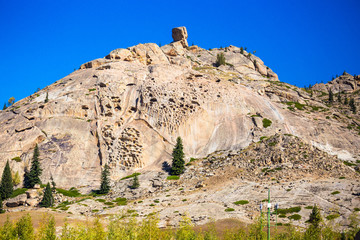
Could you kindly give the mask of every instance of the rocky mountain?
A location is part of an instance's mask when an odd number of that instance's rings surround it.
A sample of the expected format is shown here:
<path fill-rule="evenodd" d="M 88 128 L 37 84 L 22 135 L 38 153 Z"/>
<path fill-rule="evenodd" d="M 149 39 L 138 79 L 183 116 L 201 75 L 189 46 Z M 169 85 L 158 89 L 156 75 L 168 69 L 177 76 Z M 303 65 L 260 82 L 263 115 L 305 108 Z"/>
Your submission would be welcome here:
<path fill-rule="evenodd" d="M 238 47 L 230 46 L 223 49 L 206 50 L 196 46 L 188 46 L 186 41 L 187 35 L 186 29 L 182 27 L 173 30 L 174 42 L 162 47 L 152 43 L 136 45 L 127 49 L 115 49 L 105 57 L 81 65 L 80 69 L 40 91 L 15 103 L 12 107 L 0 113 L 0 122 L 1 126 L 0 139 L 1 167 L 7 160 L 16 159 L 11 161 L 11 167 L 20 173 L 29 164 L 35 144 L 39 144 L 44 172 L 42 178 L 45 183 L 52 175 L 59 186 L 66 187 L 95 186 L 99 184 L 101 166 L 107 162 L 111 168 L 111 178 L 115 181 L 132 171 L 160 169 L 163 162 L 171 159 L 171 151 L 177 135 L 183 137 L 186 157 L 202 157 L 217 150 L 230 150 L 243 148 L 265 135 L 272 135 L 279 132 L 293 134 L 332 154 L 338 155 L 341 159 L 354 160 L 359 158 L 359 137 L 357 133 L 348 130 L 335 111 L 304 90 L 278 81 L 278 76 L 257 57 Z M 221 53 L 225 56 L 226 65 L 216 66 L 216 56 Z M 267 118 L 271 124 L 265 128 L 263 122 Z M 352 120 L 358 127 L 358 120 Z M 320 86 L 314 89 L 319 90 L 324 89 Z M 352 80 L 343 80 L 347 83 Z"/>
<path fill-rule="evenodd" d="M 85 63 L 71 74 L 0 112 L 0 170 L 10 159 L 11 169 L 22 176 L 25 168 L 29 167 L 34 147 L 39 144 L 41 166 L 44 170 L 41 179 L 47 183 L 52 175 L 58 187 L 67 188 L 75 187 L 84 193 L 99 187 L 101 168 L 105 163 L 109 164 L 113 189 L 110 195 L 114 199 L 120 196 L 132 199 L 161 196 L 168 190 L 175 191 L 179 186 L 196 192 L 190 198 L 196 199 L 207 188 L 215 194 L 210 200 L 203 196 L 205 202 L 213 202 L 214 209 L 223 208 L 225 199 L 232 201 L 241 189 L 252 187 L 249 193 L 268 184 L 278 189 L 280 195 L 292 184 L 298 188 L 293 196 L 283 203 L 287 205 L 296 198 L 301 199 L 301 189 L 312 192 L 311 187 L 331 189 L 332 179 L 347 178 L 338 184 L 344 189 L 347 199 L 359 192 L 359 184 L 360 140 L 360 120 L 359 111 L 355 112 L 341 102 L 328 102 L 329 89 L 345 98 L 354 98 L 359 110 L 359 76 L 343 75 L 326 84 L 318 84 L 309 89 L 304 89 L 279 81 L 278 77 L 261 59 L 241 48 L 233 46 L 208 50 L 195 46 L 188 46 L 186 27 L 172 29 L 174 42 L 161 47 L 153 43 L 141 44 L 125 49 L 115 49 L 104 57 Z M 178 136 L 182 137 L 188 168 L 179 182 L 166 182 L 166 166 L 170 164 L 172 149 Z M 142 187 L 136 191 L 128 189 L 128 182 L 120 179 L 134 172 L 141 172 Z M 360 204 L 358 198 L 337 204 L 324 199 L 323 207 L 329 209 L 337 205 L 350 215 L 350 209 Z M 249 218 L 256 207 L 255 203 L 238 213 L 237 217 Z M 231 189 L 238 181 L 250 184 L 237 190 Z M 308 194 L 303 204 L 309 204 L 313 201 L 310 196 L 321 196 L 317 193 Z M 164 217 L 169 216 L 171 208 L 163 205 Z M 232 192 L 216 195 L 217 187 Z M 223 54 L 226 64 L 219 64 L 218 59 Z M 192 201 L 195 216 L 195 208 L 200 202 Z M 264 197 L 252 194 L 259 201 Z M 315 179 L 324 179 L 322 183 L 317 181 L 310 183 Z M 204 220 L 200 215 L 195 217 Z"/>

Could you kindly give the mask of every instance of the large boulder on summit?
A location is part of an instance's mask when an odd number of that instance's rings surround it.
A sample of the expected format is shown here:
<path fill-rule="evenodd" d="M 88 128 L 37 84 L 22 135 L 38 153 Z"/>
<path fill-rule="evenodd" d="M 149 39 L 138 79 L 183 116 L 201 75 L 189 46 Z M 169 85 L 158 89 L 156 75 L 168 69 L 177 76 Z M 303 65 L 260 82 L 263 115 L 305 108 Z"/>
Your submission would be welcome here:
<path fill-rule="evenodd" d="M 172 37 L 174 42 L 180 41 L 182 43 L 183 47 L 188 47 L 188 45 L 187 40 L 188 36 L 187 32 L 186 27 L 177 27 L 172 29 Z"/>

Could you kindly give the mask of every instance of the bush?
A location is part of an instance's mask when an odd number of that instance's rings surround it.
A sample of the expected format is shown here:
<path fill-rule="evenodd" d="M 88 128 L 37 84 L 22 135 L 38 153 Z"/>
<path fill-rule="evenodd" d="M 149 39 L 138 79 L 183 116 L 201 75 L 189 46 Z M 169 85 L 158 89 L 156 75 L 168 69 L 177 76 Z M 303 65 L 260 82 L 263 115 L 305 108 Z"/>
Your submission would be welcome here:
<path fill-rule="evenodd" d="M 13 198 L 17 196 L 25 193 L 28 189 L 26 188 L 19 188 L 15 190 L 14 190 L 11 196 L 9 197 L 12 198 Z"/>
<path fill-rule="evenodd" d="M 226 207 L 225 212 L 231 212 L 236 210 L 232 208 L 231 208 L 227 208 Z"/>
<path fill-rule="evenodd" d="M 339 194 L 341 192 L 337 191 L 335 191 L 330 194 L 334 195 Z"/>
<path fill-rule="evenodd" d="M 272 121 L 266 118 L 264 118 L 263 121 L 263 127 L 266 128 L 271 126 L 272 122 Z"/>
<path fill-rule="evenodd" d="M 180 176 L 174 175 L 170 175 L 172 176 L 168 176 L 167 179 L 168 180 L 179 180 L 180 178 Z"/>
<path fill-rule="evenodd" d="M 249 203 L 249 201 L 247 200 L 240 200 L 233 203 L 236 205 L 244 205 Z"/>
<path fill-rule="evenodd" d="M 127 205 L 127 199 L 125 198 L 116 198 L 114 202 L 119 206 L 126 205 Z"/>
<path fill-rule="evenodd" d="M 299 205 L 298 207 L 294 207 L 283 209 L 279 209 L 276 211 L 280 214 L 286 214 L 290 213 L 299 212 L 301 211 L 301 207 Z"/>
<path fill-rule="evenodd" d="M 301 218 L 302 217 L 298 214 L 295 214 L 288 217 L 290 220 L 300 220 Z"/>
<path fill-rule="evenodd" d="M 23 160 L 18 156 L 11 159 L 12 160 L 13 160 L 17 162 L 21 162 Z"/>
<path fill-rule="evenodd" d="M 136 173 L 136 172 L 132 174 L 122 178 L 119 180 L 125 180 L 126 179 L 133 178 L 133 177 L 141 175 L 141 173 Z"/>
<path fill-rule="evenodd" d="M 328 220 L 332 220 L 337 218 L 341 216 L 340 215 L 336 213 L 337 214 L 333 214 L 326 216 L 327 221 Z"/>
<path fill-rule="evenodd" d="M 61 188 L 56 188 L 56 191 L 61 194 L 65 196 L 72 197 L 78 197 L 82 196 L 76 188 L 70 188 L 69 190 L 59 189 Z"/>
<path fill-rule="evenodd" d="M 219 53 L 218 55 L 217 53 L 216 66 L 218 67 L 222 65 L 225 65 L 226 64 L 225 57 L 223 53 Z"/>

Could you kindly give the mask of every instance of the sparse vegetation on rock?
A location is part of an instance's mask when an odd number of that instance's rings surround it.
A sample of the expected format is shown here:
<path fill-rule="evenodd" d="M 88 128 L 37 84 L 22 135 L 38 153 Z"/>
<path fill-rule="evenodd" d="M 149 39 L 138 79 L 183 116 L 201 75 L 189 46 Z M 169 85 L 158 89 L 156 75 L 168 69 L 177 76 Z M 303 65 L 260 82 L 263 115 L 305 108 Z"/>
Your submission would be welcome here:
<path fill-rule="evenodd" d="M 139 188 L 140 184 L 139 182 L 138 175 L 135 175 L 133 179 L 132 185 L 130 187 L 131 189 L 135 189 Z"/>
<path fill-rule="evenodd" d="M 223 53 L 219 53 L 218 55 L 217 53 L 216 66 L 218 67 L 222 65 L 225 65 L 226 63 L 225 57 Z"/>

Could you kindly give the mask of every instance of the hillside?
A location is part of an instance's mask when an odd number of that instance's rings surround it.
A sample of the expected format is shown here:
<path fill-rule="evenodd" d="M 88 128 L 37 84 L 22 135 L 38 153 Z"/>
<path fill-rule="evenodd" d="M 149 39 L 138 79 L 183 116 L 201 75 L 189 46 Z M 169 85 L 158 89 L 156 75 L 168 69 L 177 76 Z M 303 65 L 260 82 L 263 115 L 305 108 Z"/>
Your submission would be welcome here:
<path fill-rule="evenodd" d="M 196 222 L 203 223 L 212 218 L 218 219 L 234 217 L 249 221 L 256 215 L 258 203 L 266 197 L 268 186 L 272 190 L 276 200 L 286 207 L 312 205 L 315 198 L 328 215 L 336 208 L 343 214 L 339 220 L 343 226 L 347 224 L 347 218 L 360 204 L 359 166 L 360 154 L 359 76 L 343 75 L 329 83 L 316 85 L 309 89 L 304 89 L 279 81 L 278 76 L 259 58 L 240 47 L 231 46 L 206 50 L 196 46 L 188 46 L 186 28 L 173 29 L 173 43 L 160 47 L 153 43 L 140 44 L 126 49 L 115 49 L 104 57 L 85 63 L 71 74 L 0 112 L 0 169 L 4 168 L 6 161 L 10 160 L 11 169 L 23 176 L 24 169 L 29 167 L 34 147 L 38 143 L 43 171 L 41 178 L 43 183 L 49 182 L 51 175 L 59 188 L 76 188 L 85 194 L 99 187 L 101 170 L 105 163 L 109 164 L 112 190 L 107 200 L 114 200 L 119 197 L 151 203 L 157 201 L 163 224 L 168 223 L 175 226 L 182 212 L 191 212 Z M 171 163 L 171 152 L 178 136 L 182 137 L 187 163 L 191 160 L 184 175 L 177 181 L 165 180 L 168 175 L 166 165 Z M 83 202 L 89 206 L 71 205 L 69 211 L 76 214 L 94 215 L 113 213 L 124 207 L 109 208 L 98 213 L 91 210 L 103 205 L 89 198 Z M 140 172 L 141 187 L 137 190 L 128 189 L 129 181 L 120 179 L 135 172 Z M 224 208 L 241 199 L 250 200 L 250 205 L 235 207 L 236 211 L 224 214 Z M 358 111 L 352 112 L 349 106 L 337 100 L 338 91 L 343 99 L 353 98 Z M 154 210 L 153 206 L 135 205 L 140 216 L 148 214 Z M 334 102 L 328 102 L 329 88 L 335 93 Z M 226 64 L 217 64 L 217 57 L 222 53 Z M 303 222 L 310 211 L 306 210 L 301 212 Z M 341 195 L 332 195 L 338 188 Z M 58 202 L 66 200 L 58 195 Z"/>

